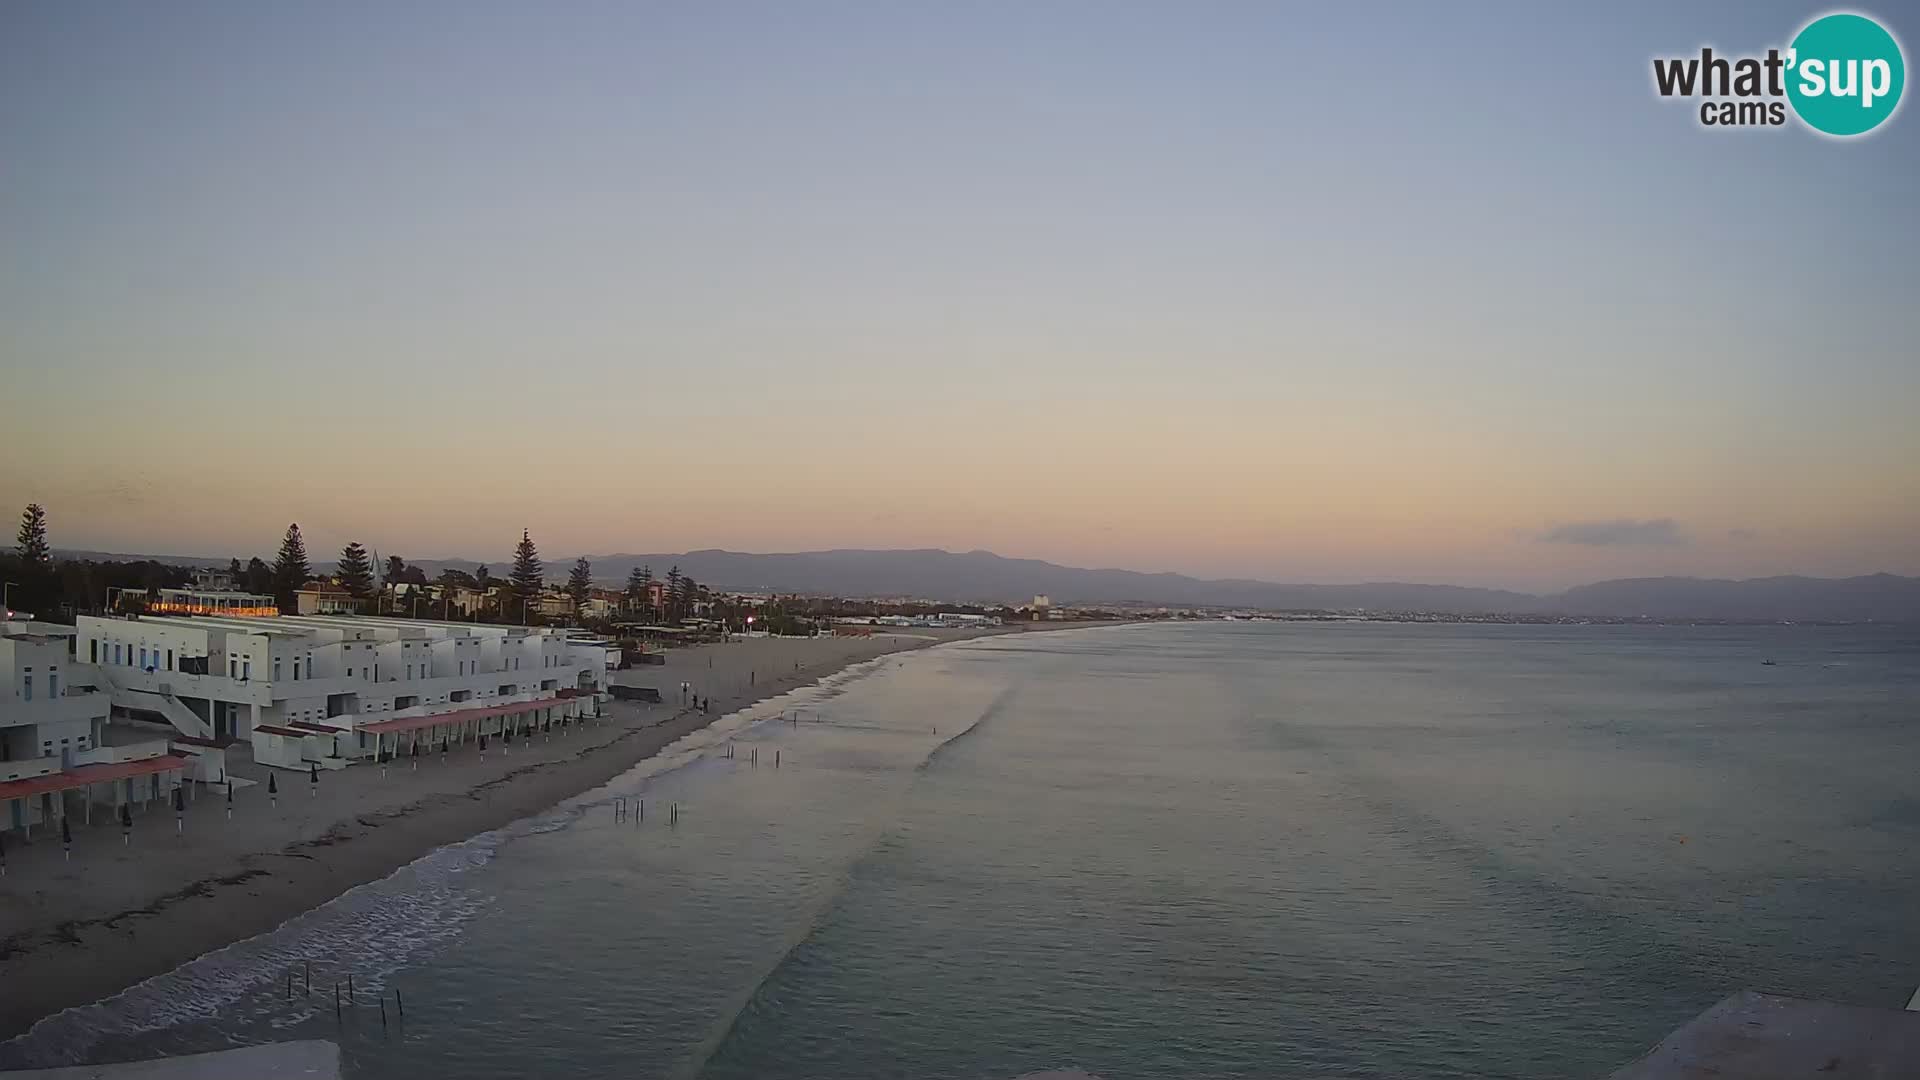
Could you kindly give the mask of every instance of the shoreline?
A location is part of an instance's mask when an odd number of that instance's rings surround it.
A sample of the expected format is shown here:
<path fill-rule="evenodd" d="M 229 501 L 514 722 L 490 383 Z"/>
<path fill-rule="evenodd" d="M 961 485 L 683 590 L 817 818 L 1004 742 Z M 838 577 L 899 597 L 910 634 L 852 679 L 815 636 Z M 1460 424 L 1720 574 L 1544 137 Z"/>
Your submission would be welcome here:
<path fill-rule="evenodd" d="M 960 631 L 919 630 L 861 638 L 759 639 L 670 650 L 668 664 L 618 671 L 614 683 L 656 686 L 666 704 L 608 703 L 604 719 L 551 741 L 510 750 L 497 746 L 482 760 L 472 744 L 443 761 L 396 764 L 390 777 L 368 762 L 328 775 L 318 787 L 283 770 L 277 804 L 268 804 L 266 769 L 237 754 L 231 774 L 261 782 L 236 794 L 231 821 L 220 794 L 202 789 L 188 806 L 182 835 L 170 828 L 171 808 L 157 804 L 137 820 L 131 846 L 110 823 L 75 830 L 72 862 L 65 861 L 57 837 L 42 836 L 29 846 L 8 845 L 8 876 L 0 879 L 0 973 L 13 986 L 32 989 L 0 999 L 0 1041 L 12 1039 L 67 1008 L 94 1003 L 219 948 L 262 934 L 362 884 L 380 879 L 437 849 L 536 814 L 614 779 L 677 740 L 731 713 L 883 655 L 987 636 L 1115 624 L 1071 624 Z M 704 714 L 679 708 L 679 686 L 684 679 L 713 704 Z"/>

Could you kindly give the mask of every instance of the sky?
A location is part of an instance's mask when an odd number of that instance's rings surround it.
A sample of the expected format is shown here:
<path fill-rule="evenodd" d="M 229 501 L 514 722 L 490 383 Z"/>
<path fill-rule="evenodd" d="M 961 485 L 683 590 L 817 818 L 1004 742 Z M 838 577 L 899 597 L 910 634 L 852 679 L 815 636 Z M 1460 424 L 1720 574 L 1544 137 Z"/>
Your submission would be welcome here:
<path fill-rule="evenodd" d="M 499 561 L 528 527 L 545 553 L 942 547 L 1100 566 L 1298 581 L 1412 580 L 1540 589 L 1620 576 L 1920 573 L 1920 307 L 1914 281 L 1920 118 L 1909 105 L 1872 136 L 1840 142 L 1797 127 L 1716 132 L 1652 90 L 1651 57 L 1782 47 L 1821 5 L 845 3 L 16 3 L 0 5 L 0 506 L 44 502 L 58 548 L 269 557 L 287 523 L 300 522 L 317 556 L 357 539 L 390 555 Z M 1875 13 L 1915 52 L 1920 12 L 1891 6 Z"/>

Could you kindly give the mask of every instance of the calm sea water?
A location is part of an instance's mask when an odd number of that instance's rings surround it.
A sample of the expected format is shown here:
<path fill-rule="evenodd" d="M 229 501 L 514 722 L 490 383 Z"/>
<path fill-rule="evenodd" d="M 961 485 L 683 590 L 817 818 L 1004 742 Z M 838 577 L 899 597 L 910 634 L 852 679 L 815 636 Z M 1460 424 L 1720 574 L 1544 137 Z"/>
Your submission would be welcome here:
<path fill-rule="evenodd" d="M 1726 993 L 1743 988 L 1898 1007 L 1920 979 L 1920 635 L 1887 629 L 1503 627 L 1225 623 L 1112 629 L 992 639 L 882 660 L 718 724 L 609 786 L 529 822 L 449 848 L 283 927 L 90 1008 L 68 1012 L 0 1050 L 7 1064 L 131 1057 L 293 1037 L 337 1038 L 354 1076 L 1001 1077 L 1066 1066 L 1119 1077 L 1575 1077 L 1602 1076 Z M 312 961 L 316 994 L 287 1000 L 284 973 Z M 330 985 L 352 973 L 359 1002 L 336 1021 Z M 616 820 L 613 798 L 646 799 L 646 820 Z"/>

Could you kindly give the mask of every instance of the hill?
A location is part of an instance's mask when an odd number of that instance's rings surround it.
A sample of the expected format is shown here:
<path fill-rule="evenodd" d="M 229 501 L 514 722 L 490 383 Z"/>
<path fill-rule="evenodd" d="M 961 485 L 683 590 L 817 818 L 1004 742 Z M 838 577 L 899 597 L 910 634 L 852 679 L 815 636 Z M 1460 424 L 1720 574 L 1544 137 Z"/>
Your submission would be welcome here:
<path fill-rule="evenodd" d="M 985 551 L 843 549 L 787 553 L 750 553 L 706 549 L 681 553 L 589 555 L 596 580 L 608 585 L 623 582 L 633 567 L 647 564 L 659 578 L 674 566 L 706 585 L 735 591 L 821 594 L 854 597 L 913 597 L 960 603 L 1023 603 L 1043 593 L 1059 604 L 1127 603 L 1157 606 L 1199 606 L 1299 610 L 1425 611 L 1458 614 L 1550 614 L 1687 619 L 1920 622 L 1920 579 L 1886 574 L 1839 579 L 1788 577 L 1737 580 L 1672 577 L 1610 580 L 1547 595 L 1493 589 L 1399 582 L 1340 585 L 1288 584 L 1246 579 L 1203 579 L 1178 574 L 1070 567 L 1034 559 L 1009 558 Z M 130 555 L 69 551 L 60 556 L 101 559 L 153 559 L 182 565 L 225 566 L 226 558 Z M 473 560 L 409 560 L 432 576 L 449 567 L 472 571 Z M 548 559 L 548 578 L 560 581 L 575 556 Z M 488 562 L 495 576 L 504 576 L 508 559 Z"/>

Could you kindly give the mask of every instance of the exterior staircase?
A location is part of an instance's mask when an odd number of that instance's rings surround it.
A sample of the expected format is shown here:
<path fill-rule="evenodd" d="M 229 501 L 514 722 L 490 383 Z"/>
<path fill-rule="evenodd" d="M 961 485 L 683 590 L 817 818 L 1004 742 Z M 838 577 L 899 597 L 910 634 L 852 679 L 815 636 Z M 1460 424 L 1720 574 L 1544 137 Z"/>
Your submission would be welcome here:
<path fill-rule="evenodd" d="M 111 702 L 123 708 L 161 715 L 179 734 L 204 739 L 211 739 L 215 736 L 212 726 L 168 690 L 164 683 L 158 691 L 137 690 L 119 686 L 103 667 L 96 667 L 95 681 L 109 692 Z"/>

